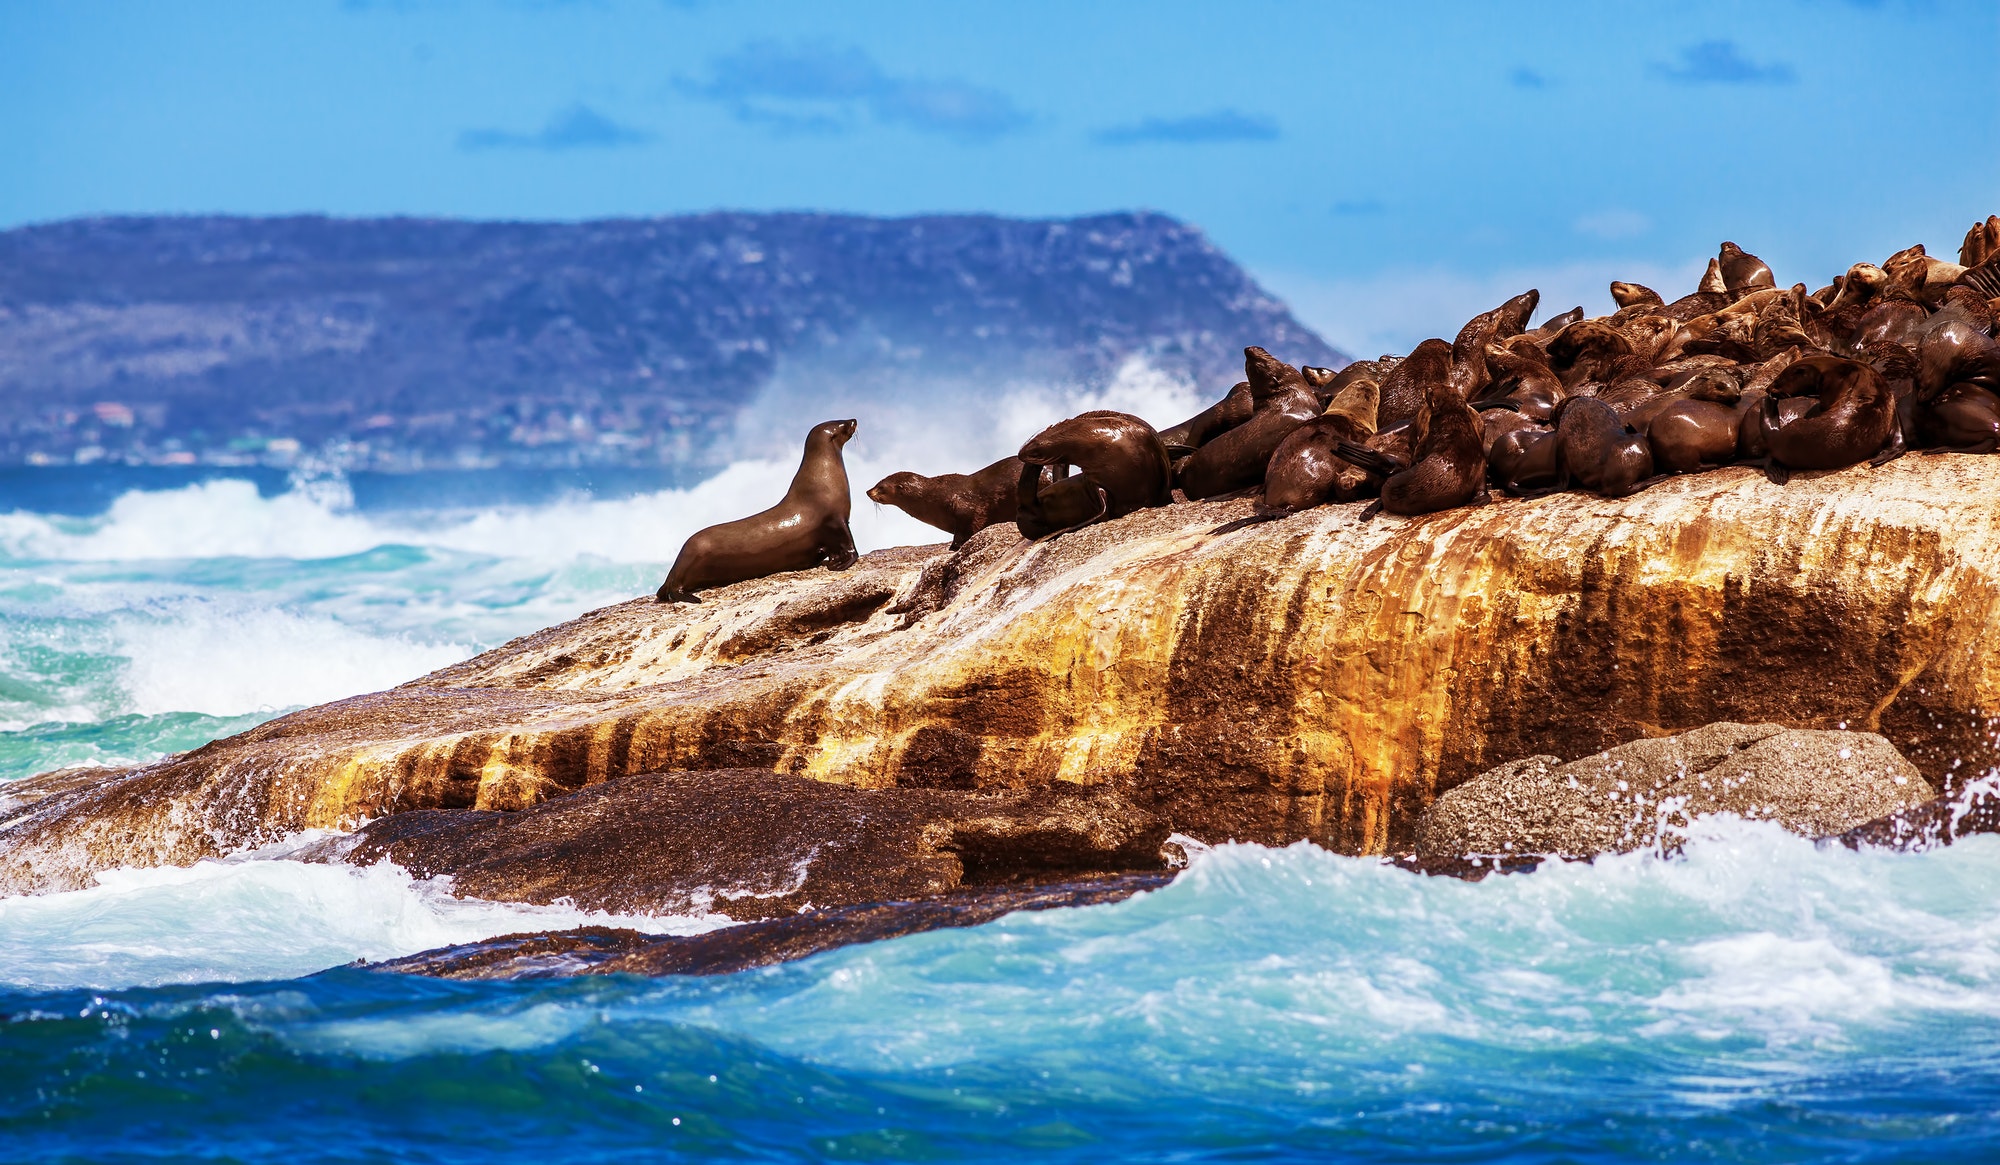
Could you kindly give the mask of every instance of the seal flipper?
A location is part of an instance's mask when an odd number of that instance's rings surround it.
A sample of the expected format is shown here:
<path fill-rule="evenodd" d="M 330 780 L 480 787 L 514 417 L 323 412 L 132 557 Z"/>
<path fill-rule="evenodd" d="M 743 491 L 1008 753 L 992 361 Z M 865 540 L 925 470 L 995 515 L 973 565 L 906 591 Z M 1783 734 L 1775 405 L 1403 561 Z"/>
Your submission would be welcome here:
<path fill-rule="evenodd" d="M 664 584 L 656 593 L 656 603 L 702 603 L 701 599 L 693 592 L 676 589 L 670 589 Z"/>
<path fill-rule="evenodd" d="M 1356 467 L 1381 476 L 1386 477 L 1407 467 L 1398 460 L 1354 442 L 1342 440 L 1336 445 L 1336 452 L 1340 457 Z"/>
<path fill-rule="evenodd" d="M 1764 460 L 1763 469 L 1767 480 L 1777 485 L 1783 485 L 1787 484 L 1791 475 L 1789 468 L 1784 466 L 1768 454 Z"/>
<path fill-rule="evenodd" d="M 1035 540 L 1038 543 L 1052 540 L 1064 534 L 1072 532 L 1106 519 L 1110 509 L 1110 494 L 1101 487 L 1092 485 L 1092 492 L 1098 500 L 1098 510 L 1096 514 L 1080 522 L 1051 532 Z"/>
<path fill-rule="evenodd" d="M 1870 467 L 1879 467 L 1903 456 L 1908 451 L 1904 438 L 1900 414 L 1892 426 L 1890 438 L 1885 447 L 1869 460 Z"/>

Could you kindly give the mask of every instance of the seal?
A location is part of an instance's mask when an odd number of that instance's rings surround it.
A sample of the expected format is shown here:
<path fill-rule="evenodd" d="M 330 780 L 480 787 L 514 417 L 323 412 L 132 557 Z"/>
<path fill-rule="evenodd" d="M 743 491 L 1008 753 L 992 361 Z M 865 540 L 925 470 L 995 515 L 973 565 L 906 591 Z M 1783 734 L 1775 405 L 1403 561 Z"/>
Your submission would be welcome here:
<path fill-rule="evenodd" d="M 1717 263 L 1726 291 L 1740 294 L 1763 288 L 1777 287 L 1772 269 L 1756 256 L 1745 252 L 1735 242 L 1726 241 L 1721 244 Z"/>
<path fill-rule="evenodd" d="M 1610 294 L 1620 309 L 1639 307 L 1666 307 L 1665 302 L 1658 292 L 1642 284 L 1613 280 L 1609 286 Z"/>
<path fill-rule="evenodd" d="M 1959 265 L 1968 268 L 1977 268 L 1995 255 L 2000 255 L 2000 215 L 1991 215 L 1983 222 L 1975 222 L 1964 238 L 1959 251 Z"/>
<path fill-rule="evenodd" d="M 1386 428 L 1411 419 L 1420 411 L 1438 386 L 1446 385 L 1451 378 L 1453 359 L 1451 346 L 1441 339 L 1426 339 L 1380 380 L 1380 406 L 1378 412 L 1378 428 Z"/>
<path fill-rule="evenodd" d="M 1641 489 L 1653 475 L 1652 453 L 1646 438 L 1630 430 L 1609 403 L 1592 398 L 1571 397 L 1557 411 L 1555 432 L 1556 488 L 1564 489 L 1574 482 L 1595 493 L 1608 498 L 1624 497 Z"/>
<path fill-rule="evenodd" d="M 1507 430 L 1492 443 L 1487 455 L 1491 478 L 1507 493 L 1519 496 L 1528 496 L 1549 491 L 1555 483 L 1557 471 L 1555 436 L 1553 430 L 1538 425 Z"/>
<path fill-rule="evenodd" d="M 2000 395 L 1971 384 L 1955 384 L 1916 410 L 1918 435 L 1930 448 L 1926 452 L 1991 453 L 2000 448 Z"/>
<path fill-rule="evenodd" d="M 1609 382 L 1611 371 L 1618 361 L 1634 354 L 1632 342 L 1623 331 L 1600 319 L 1585 319 L 1569 326 L 1548 345 L 1549 364 L 1564 386 L 1571 389 L 1586 381 Z"/>
<path fill-rule="evenodd" d="M 1141 418 L 1116 411 L 1093 410 L 1050 426 L 1023 445 L 1017 457 L 1023 465 L 1017 479 L 1016 521 L 1023 535 L 1033 540 L 1053 536 L 1091 523 L 1120 517 L 1145 507 L 1166 505 L 1171 500 L 1172 472 L 1167 450 L 1154 429 Z M 1042 468 L 1049 467 L 1053 481 L 1044 486 Z M 1073 478 L 1066 472 L 1072 465 L 1081 472 Z"/>
<path fill-rule="evenodd" d="M 1340 456 L 1355 465 L 1384 476 L 1380 498 L 1363 511 L 1364 520 L 1378 511 L 1401 515 L 1418 515 L 1490 500 L 1486 488 L 1487 469 L 1480 415 L 1446 384 L 1438 384 L 1412 423 L 1412 460 L 1405 466 L 1389 455 L 1353 442 L 1343 442 L 1336 448 Z"/>
<path fill-rule="evenodd" d="M 1023 462 L 1011 455 L 971 474 L 949 473 L 931 477 L 907 471 L 889 474 L 866 492 L 873 502 L 894 506 L 919 521 L 952 534 L 951 548 L 957 550 L 974 534 L 989 526 L 1014 521 Z"/>
<path fill-rule="evenodd" d="M 1741 416 L 1737 409 L 1714 401 L 1683 396 L 1655 413 L 1644 427 L 1656 472 L 1684 474 L 1696 472 L 1706 466 L 1726 465 L 1736 460 Z"/>
<path fill-rule="evenodd" d="M 1767 476 L 1781 485 L 1793 470 L 1831 470 L 1853 465 L 1880 453 L 1889 442 L 1896 425 L 1896 399 L 1879 374 L 1868 364 L 1842 357 L 1819 355 L 1799 359 L 1777 377 L 1762 404 Z M 1808 412 L 1787 424 L 1781 420 L 1779 400 L 1799 396 L 1817 396 L 1817 402 Z"/>
<path fill-rule="evenodd" d="M 1321 414 L 1320 400 L 1299 371 L 1278 361 L 1261 347 L 1245 348 L 1246 376 L 1258 406 L 1249 420 L 1211 439 L 1180 465 L 1175 480 L 1189 500 L 1200 500 L 1261 484 L 1273 453 L 1292 431 Z"/>
<path fill-rule="evenodd" d="M 855 419 L 820 422 L 808 434 L 800 465 L 782 501 L 767 510 L 745 518 L 704 528 L 688 538 L 655 596 L 658 602 L 699 602 L 696 591 L 788 571 L 803 570 L 824 564 L 836 572 L 850 568 L 858 557 L 850 528 L 851 498 L 841 450 L 856 431 Z"/>
<path fill-rule="evenodd" d="M 1248 420 L 1257 406 L 1248 380 L 1236 384 L 1224 398 L 1195 416 L 1159 432 L 1159 436 L 1173 458 L 1182 458 L 1191 454 L 1209 439 Z"/>
<path fill-rule="evenodd" d="M 1330 501 L 1350 502 L 1364 495 L 1373 475 L 1338 455 L 1341 442 L 1362 443 L 1375 433 L 1380 386 L 1372 378 L 1358 377 L 1348 382 L 1320 416 L 1294 429 L 1278 446 L 1267 465 L 1260 516 L 1281 517 Z"/>
<path fill-rule="evenodd" d="M 1483 354 L 1492 378 L 1485 400 L 1510 400 L 1519 413 L 1538 422 L 1546 422 L 1565 394 L 1560 379 L 1549 367 L 1544 353 L 1531 342 L 1503 346 L 1489 345 Z"/>

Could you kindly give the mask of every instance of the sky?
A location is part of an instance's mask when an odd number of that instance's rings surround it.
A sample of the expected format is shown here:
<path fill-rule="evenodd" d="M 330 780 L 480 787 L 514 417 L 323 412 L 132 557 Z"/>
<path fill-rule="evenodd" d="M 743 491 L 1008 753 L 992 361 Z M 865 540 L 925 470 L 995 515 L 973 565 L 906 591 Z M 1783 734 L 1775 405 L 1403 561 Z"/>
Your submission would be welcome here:
<path fill-rule="evenodd" d="M 885 215 L 974 211 L 1035 218 L 1150 208 L 1196 224 L 1330 340 L 1359 356 L 1405 349 L 1526 286 L 1540 286 L 1551 311 L 1576 302 L 1607 311 L 1610 278 L 1634 279 L 1680 295 L 1724 237 L 1765 257 L 1783 280 L 1818 286 L 1849 265 L 1919 241 L 1950 257 L 1971 222 L 2000 210 L 2000 4 L 1992 0 L 1765 0 L 1761 3 L 1560 4 L 1118 3 L 711 3 L 698 0 L 289 0 L 279 3 L 0 0 L 0 227 L 108 213 L 315 213 L 566 220 L 734 209 L 805 209 Z"/>

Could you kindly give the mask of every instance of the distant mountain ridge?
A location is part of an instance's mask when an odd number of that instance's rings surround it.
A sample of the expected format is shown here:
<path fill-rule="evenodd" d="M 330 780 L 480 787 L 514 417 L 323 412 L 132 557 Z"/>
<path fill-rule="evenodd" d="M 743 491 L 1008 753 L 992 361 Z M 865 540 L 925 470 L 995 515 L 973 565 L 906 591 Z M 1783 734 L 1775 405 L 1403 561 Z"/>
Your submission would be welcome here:
<path fill-rule="evenodd" d="M 568 224 L 404 219 L 132 217 L 73 220 L 0 232 L 0 462 L 278 463 L 322 447 L 355 464 L 388 469 L 446 465 L 645 465 L 697 461 L 781 367 L 822 375 L 1101 384 L 1132 356 L 1221 391 L 1240 376 L 1242 346 L 1261 343 L 1289 361 L 1337 365 L 1345 361 L 1194 228 L 1161 214 L 1123 213 L 1054 221 L 955 215 L 892 219 L 813 214 L 715 214 Z"/>

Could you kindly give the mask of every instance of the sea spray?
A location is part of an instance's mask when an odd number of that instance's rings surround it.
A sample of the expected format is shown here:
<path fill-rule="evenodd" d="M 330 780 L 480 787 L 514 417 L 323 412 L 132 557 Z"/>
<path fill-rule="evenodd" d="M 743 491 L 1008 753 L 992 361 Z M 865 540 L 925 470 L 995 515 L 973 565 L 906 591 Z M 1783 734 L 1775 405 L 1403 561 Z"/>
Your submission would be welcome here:
<path fill-rule="evenodd" d="M 986 927 L 931 932 L 738 975 L 706 979 L 600 979 L 459 984 L 348 970 L 290 982 L 104 991 L 17 992 L 0 999 L 0 1087 L 18 1148 L 101 1156 L 128 1128 L 154 1128 L 151 1150 L 271 1160 L 336 1144 L 356 1159 L 416 1142 L 437 1160 L 518 1160 L 690 1152 L 796 1160 L 924 1154 L 955 1159 L 1081 1161 L 1255 1157 L 1261 1160 L 1824 1160 L 1939 1160 L 1981 1160 L 2000 1143 L 2000 840 L 1982 837 L 1924 854 L 1859 853 L 1795 838 L 1767 824 L 1717 820 L 1695 830 L 1678 858 L 1633 853 L 1466 884 L 1300 845 L 1278 850 L 1232 844 L 1199 854 L 1170 886 L 1115 905 L 1014 915 Z"/>

